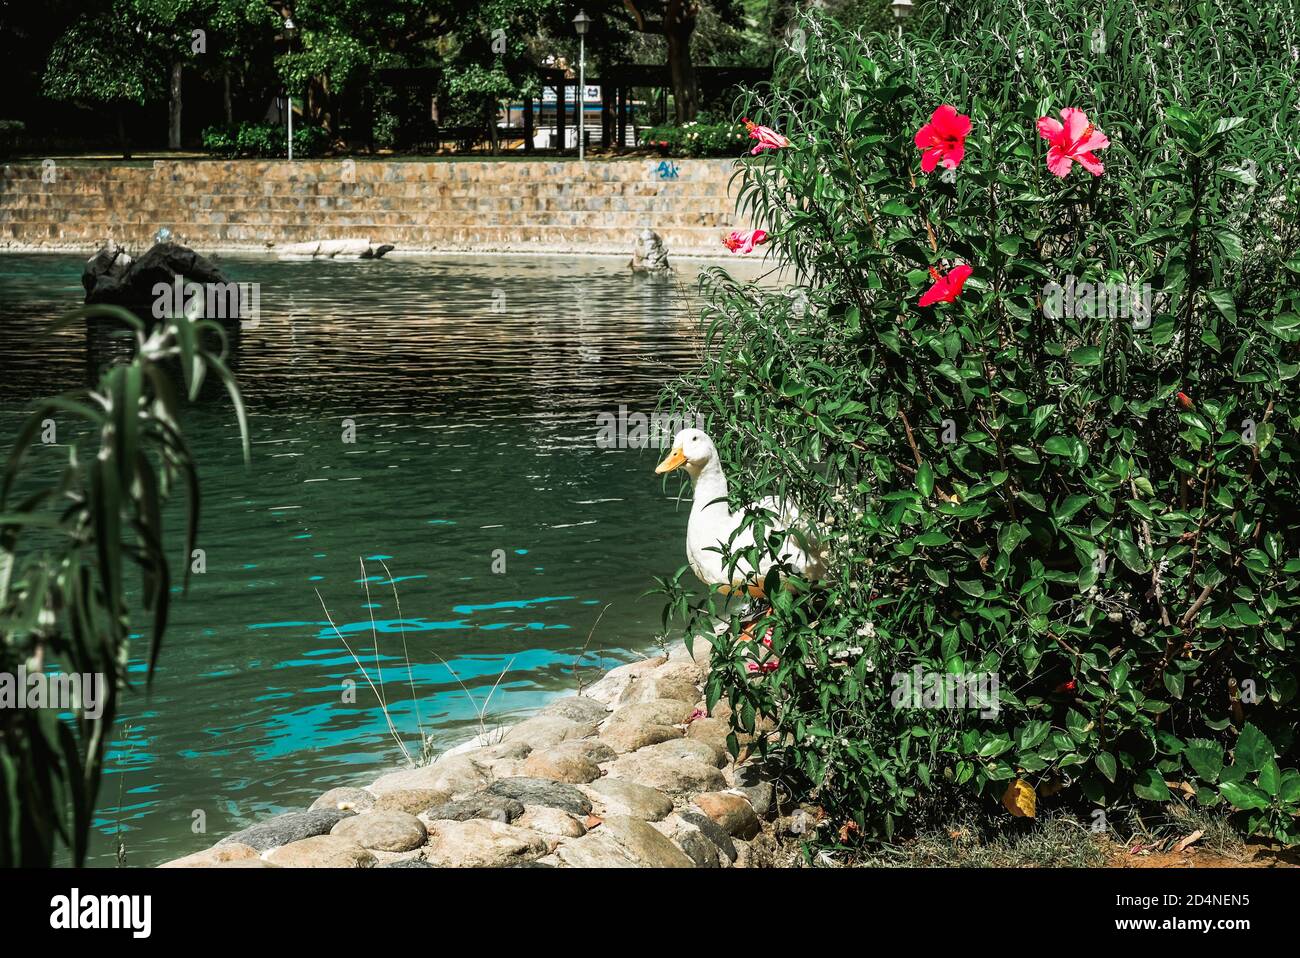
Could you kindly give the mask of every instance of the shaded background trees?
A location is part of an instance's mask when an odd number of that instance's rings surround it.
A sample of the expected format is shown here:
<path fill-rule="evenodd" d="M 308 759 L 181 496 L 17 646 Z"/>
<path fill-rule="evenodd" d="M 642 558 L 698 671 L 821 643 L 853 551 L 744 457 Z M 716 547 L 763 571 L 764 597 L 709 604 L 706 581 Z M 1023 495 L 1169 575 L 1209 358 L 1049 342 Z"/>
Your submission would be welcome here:
<path fill-rule="evenodd" d="M 581 7 L 595 20 L 587 44 L 589 77 L 620 64 L 665 65 L 672 80 L 668 116 L 680 124 L 730 104 L 701 102 L 697 66 L 767 66 L 784 41 L 793 16 L 801 8 L 818 7 L 850 24 L 873 24 L 889 19 L 887 0 L 637 0 L 226 0 L 49 0 L 40 4 L 0 0 L 0 77 L 8 94 L 0 119 L 22 123 L 18 152 L 113 150 L 196 148 L 205 129 L 281 120 L 277 99 L 292 90 L 305 123 L 320 128 L 330 142 L 351 148 L 402 146 L 400 134 L 418 121 L 496 129 L 490 121 L 502 102 L 537 96 L 540 68 L 577 66 L 577 42 L 571 20 Z M 406 89 L 391 80 L 393 70 L 418 71 L 419 81 Z"/>

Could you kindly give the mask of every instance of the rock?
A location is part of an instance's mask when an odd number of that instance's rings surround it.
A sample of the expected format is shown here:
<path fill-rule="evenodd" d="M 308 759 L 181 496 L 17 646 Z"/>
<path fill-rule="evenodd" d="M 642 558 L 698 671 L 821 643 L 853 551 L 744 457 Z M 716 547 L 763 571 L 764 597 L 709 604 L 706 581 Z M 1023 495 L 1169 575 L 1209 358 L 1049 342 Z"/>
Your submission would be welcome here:
<path fill-rule="evenodd" d="M 534 831 L 501 822 L 482 819 L 475 819 L 461 822 L 449 821 L 432 822 L 429 829 L 429 843 L 426 849 L 426 858 L 432 865 L 448 867 L 501 867 L 542 857 L 554 850 L 555 841 Z"/>
<path fill-rule="evenodd" d="M 107 284 L 117 284 L 133 263 L 133 259 L 122 246 L 110 241 L 88 260 L 84 269 L 81 282 L 87 295 L 86 302 L 90 302 L 90 296 L 102 279 Z"/>
<path fill-rule="evenodd" d="M 706 743 L 725 755 L 729 755 L 727 747 L 727 739 L 732 730 L 727 722 L 713 718 L 700 718 L 691 722 L 686 729 L 686 736 L 690 739 Z"/>
<path fill-rule="evenodd" d="M 678 699 L 655 699 L 622 706 L 609 716 L 605 729 L 607 731 L 617 724 L 646 725 L 678 725 L 687 722 L 693 712 L 694 706 Z"/>
<path fill-rule="evenodd" d="M 286 244 L 277 248 L 278 259 L 308 259 L 312 258 L 343 259 L 378 259 L 396 247 L 391 244 L 373 244 L 369 238 L 348 238 L 344 239 L 320 240 Z"/>
<path fill-rule="evenodd" d="M 240 859 L 215 863 L 210 867 L 219 868 L 274 868 L 281 867 L 260 858 L 258 859 Z"/>
<path fill-rule="evenodd" d="M 668 254 L 661 237 L 653 229 L 645 228 L 638 233 L 632 257 L 629 266 L 634 274 L 651 274 L 660 275 L 670 273 L 672 269 L 668 261 Z"/>
<path fill-rule="evenodd" d="M 383 868 L 432 868 L 436 867 L 423 858 L 406 858 L 393 861 L 377 866 Z"/>
<path fill-rule="evenodd" d="M 374 806 L 376 801 L 372 794 L 364 789 L 351 787 L 337 787 L 329 790 L 323 794 L 310 806 L 310 810 L 327 809 L 358 812 L 367 810 Z"/>
<path fill-rule="evenodd" d="M 637 725 L 626 722 L 612 724 L 598 739 L 620 754 L 636 751 L 647 746 L 682 737 L 682 731 L 671 726 L 659 725 Z"/>
<path fill-rule="evenodd" d="M 668 658 L 661 656 L 616 667 L 611 670 L 597 682 L 583 691 L 585 696 L 607 705 L 611 705 L 618 700 L 631 682 L 638 676 L 653 670 L 666 662 Z"/>
<path fill-rule="evenodd" d="M 525 807 L 524 813 L 514 823 L 517 827 L 525 828 L 559 838 L 573 838 L 580 837 L 588 831 L 585 826 L 572 816 L 560 809 L 551 807 L 530 805 Z"/>
<path fill-rule="evenodd" d="M 373 810 L 378 811 L 397 811 L 415 815 L 434 806 L 444 804 L 452 800 L 449 793 L 438 789 L 420 788 L 409 788 L 382 792 L 373 802 Z"/>
<path fill-rule="evenodd" d="M 737 857 L 738 843 L 733 841 L 731 836 L 722 827 L 702 813 L 687 808 L 676 814 L 683 822 L 698 829 L 706 838 L 719 848 L 722 855 L 734 863 Z"/>
<path fill-rule="evenodd" d="M 649 755 L 643 750 L 621 756 L 605 768 L 609 777 L 628 780 L 675 795 L 690 794 L 703 791 L 717 791 L 726 787 L 726 782 L 721 772 L 711 765 L 689 758 L 683 759 L 662 755 Z"/>
<path fill-rule="evenodd" d="M 158 867 L 172 868 L 212 867 L 240 861 L 260 860 L 260 852 L 251 846 L 241 843 L 234 842 L 222 844 L 164 863 Z"/>
<path fill-rule="evenodd" d="M 462 821 L 474 819 L 485 819 L 508 823 L 513 821 L 523 813 L 523 804 L 515 799 L 483 791 L 463 799 L 430 807 L 419 815 L 420 820 L 427 824 L 433 821 Z"/>
<path fill-rule="evenodd" d="M 556 715 L 539 715 L 528 719 L 508 729 L 505 738 L 505 742 L 525 743 L 535 750 L 556 745 L 563 741 L 585 737 L 595 732 L 595 723 L 579 723 Z"/>
<path fill-rule="evenodd" d="M 292 812 L 279 815 L 228 836 L 220 841 L 219 845 L 240 843 L 261 851 L 265 851 L 309 838 L 328 834 L 339 821 L 356 813 L 335 809 L 319 809 L 308 811 Z"/>
<path fill-rule="evenodd" d="M 548 779 L 559 782 L 576 784 L 590 782 L 600 777 L 600 767 L 581 755 L 558 753 L 550 749 L 535 751 L 524 763 L 520 770 L 523 776 Z"/>
<path fill-rule="evenodd" d="M 643 748 L 638 754 L 645 756 L 665 756 L 673 760 L 693 760 L 719 768 L 726 764 L 726 755 L 709 743 L 694 738 L 676 738 Z"/>
<path fill-rule="evenodd" d="M 693 638 L 692 648 L 688 651 L 685 640 L 678 642 L 669 652 L 668 658 L 669 662 L 680 661 L 686 661 L 691 662 L 702 671 L 706 671 L 710 668 L 713 644 L 709 637 L 698 635 Z"/>
<path fill-rule="evenodd" d="M 454 800 L 479 791 L 491 781 L 490 771 L 468 755 L 443 756 L 431 765 L 397 771 L 382 776 L 368 788 L 376 797 L 386 792 L 402 789 L 423 788 L 445 792 Z"/>
<path fill-rule="evenodd" d="M 560 860 L 571 867 L 628 867 L 691 868 L 694 864 L 685 853 L 651 825 L 637 818 L 616 815 L 607 817 L 601 825 L 581 837 L 562 844 L 557 851 Z"/>
<path fill-rule="evenodd" d="M 731 862 L 711 840 L 696 826 L 686 822 L 677 815 L 673 815 L 661 822 L 655 823 L 655 827 L 682 849 L 698 868 L 714 868 L 727 867 Z"/>
<path fill-rule="evenodd" d="M 534 805 L 559 808 L 571 814 L 584 817 L 592 812 L 591 802 L 583 792 L 574 786 L 549 780 L 529 777 L 517 777 L 498 780 L 490 785 L 487 790 L 490 794 L 509 798 L 526 805 Z"/>
<path fill-rule="evenodd" d="M 370 868 L 377 863 L 374 855 L 351 839 L 330 834 L 313 836 L 281 846 L 271 851 L 266 860 L 281 867 L 343 868 Z"/>
<path fill-rule="evenodd" d="M 584 791 L 596 801 L 605 815 L 614 814 L 637 818 L 646 821 L 659 821 L 673 812 L 673 803 L 671 797 L 656 789 L 621 779 L 604 778 L 585 787 Z"/>
<path fill-rule="evenodd" d="M 747 799 L 743 796 L 728 792 L 699 793 L 693 797 L 693 803 L 702 812 L 721 827 L 730 835 L 746 840 L 753 838 L 759 831 L 760 825 L 757 815 Z"/>
<path fill-rule="evenodd" d="M 733 791 L 743 795 L 749 802 L 755 813 L 761 818 L 767 815 L 771 808 L 774 796 L 774 788 L 770 782 L 763 782 L 754 786 L 734 786 Z"/>
<path fill-rule="evenodd" d="M 200 299 L 204 306 L 205 318 L 237 320 L 241 318 L 241 289 L 239 283 L 231 283 L 213 263 L 193 250 L 176 243 L 162 242 L 156 244 L 124 269 L 116 271 L 111 262 L 103 272 L 94 272 L 93 264 L 109 254 L 104 250 L 89 262 L 82 278 L 86 304 L 104 303 L 122 306 L 151 324 L 154 320 L 153 307 L 158 298 L 154 288 L 160 284 L 170 291 L 175 290 L 177 281 L 181 283 L 181 295 L 168 294 L 177 301 L 171 305 L 175 312 L 182 311 L 191 297 L 184 287 L 192 283 L 202 287 Z"/>
<path fill-rule="evenodd" d="M 522 776 L 575 784 L 590 782 L 602 776 L 597 762 L 613 760 L 615 751 L 608 745 L 597 740 L 587 739 L 564 741 L 558 745 L 532 752 L 522 765 Z"/>
<path fill-rule="evenodd" d="M 622 705 L 664 699 L 682 700 L 692 706 L 699 700 L 700 692 L 697 684 L 700 678 L 700 670 L 691 662 L 678 661 L 667 663 L 633 679 L 624 690 L 617 701 Z"/>
<path fill-rule="evenodd" d="M 504 741 L 495 744 L 483 746 L 469 755 L 475 760 L 485 763 L 507 760 L 523 760 L 533 751 L 533 746 L 523 741 Z"/>
<path fill-rule="evenodd" d="M 368 812 L 345 819 L 335 825 L 330 834 L 351 839 L 364 848 L 392 852 L 404 852 L 418 848 L 425 843 L 427 835 L 425 825 L 413 815 L 402 811 L 381 810 Z"/>
<path fill-rule="evenodd" d="M 538 715 L 562 717 L 581 724 L 599 722 L 608 717 L 609 711 L 606 705 L 585 695 L 575 695 L 554 700 L 539 711 Z"/>

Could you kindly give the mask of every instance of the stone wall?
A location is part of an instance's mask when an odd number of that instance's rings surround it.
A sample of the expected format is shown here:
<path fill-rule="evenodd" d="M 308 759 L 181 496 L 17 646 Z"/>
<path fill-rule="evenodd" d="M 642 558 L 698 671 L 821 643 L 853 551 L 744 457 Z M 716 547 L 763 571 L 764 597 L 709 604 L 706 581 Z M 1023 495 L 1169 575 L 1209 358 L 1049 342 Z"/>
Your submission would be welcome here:
<path fill-rule="evenodd" d="M 111 238 L 134 252 L 148 246 L 159 226 L 169 226 L 176 240 L 202 252 L 264 249 L 268 246 L 322 239 L 369 237 L 374 243 L 392 243 L 401 251 L 468 251 L 629 253 L 637 231 L 647 226 L 660 233 L 672 254 L 720 255 L 722 236 L 735 225 L 729 181 L 734 167 L 731 160 L 675 160 L 662 169 L 659 160 L 643 158 L 586 162 L 497 160 L 420 162 L 340 160 L 280 161 L 159 160 L 147 165 L 88 163 L 45 168 L 38 162 L 5 165 L 0 182 L 0 249 L 94 250 Z"/>

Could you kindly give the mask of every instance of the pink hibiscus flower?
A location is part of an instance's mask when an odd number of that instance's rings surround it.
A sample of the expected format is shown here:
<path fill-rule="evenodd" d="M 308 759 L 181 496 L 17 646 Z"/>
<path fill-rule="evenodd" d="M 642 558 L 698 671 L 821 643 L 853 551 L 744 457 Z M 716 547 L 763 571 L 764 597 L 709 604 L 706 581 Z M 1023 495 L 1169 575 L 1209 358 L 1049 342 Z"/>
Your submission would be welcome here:
<path fill-rule="evenodd" d="M 966 281 L 973 272 L 972 266 L 962 264 L 951 269 L 946 275 L 942 275 L 933 267 L 928 270 L 935 283 L 920 297 L 918 305 L 922 307 L 930 306 L 937 302 L 952 303 L 959 296 Z"/>
<path fill-rule="evenodd" d="M 1111 144 L 1108 137 L 1089 122 L 1085 113 L 1080 109 L 1069 107 L 1060 110 L 1061 122 L 1048 116 L 1039 117 L 1037 127 L 1041 137 L 1049 141 L 1050 145 L 1047 157 L 1048 170 L 1061 179 L 1068 174 L 1076 161 L 1095 176 L 1101 176 L 1105 168 L 1093 151 L 1106 148 Z"/>
<path fill-rule="evenodd" d="M 925 173 L 931 173 L 940 162 L 947 169 L 955 169 L 961 162 L 964 156 L 964 142 L 971 129 L 971 119 L 969 115 L 958 114 L 954 106 L 943 104 L 934 111 L 929 122 L 921 127 L 914 136 L 914 144 L 923 151 L 922 168 Z"/>
<path fill-rule="evenodd" d="M 749 137 L 759 141 L 750 151 L 751 155 L 756 155 L 768 149 L 781 149 L 789 146 L 790 142 L 786 137 L 766 126 L 756 124 L 747 118 L 741 120 L 749 132 Z"/>
<path fill-rule="evenodd" d="M 760 229 L 744 231 L 734 230 L 723 240 L 723 244 L 735 254 L 747 254 L 751 252 L 759 245 L 767 241 L 769 237 L 766 231 Z"/>

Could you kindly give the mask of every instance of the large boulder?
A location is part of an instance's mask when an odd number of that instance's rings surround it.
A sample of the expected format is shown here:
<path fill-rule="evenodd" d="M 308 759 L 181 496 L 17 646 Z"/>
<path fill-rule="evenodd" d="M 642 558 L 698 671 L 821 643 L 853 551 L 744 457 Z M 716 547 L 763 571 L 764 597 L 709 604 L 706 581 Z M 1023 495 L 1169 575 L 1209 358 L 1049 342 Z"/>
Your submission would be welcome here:
<path fill-rule="evenodd" d="M 91 294 L 102 280 L 105 284 L 119 282 L 134 261 L 124 247 L 110 241 L 88 260 L 82 276 L 82 284 L 87 295 L 86 302 L 91 302 Z"/>
<path fill-rule="evenodd" d="M 381 258 L 395 247 L 391 244 L 373 244 L 369 238 L 344 238 L 346 239 L 319 240 L 288 244 L 278 247 L 277 254 L 280 259 L 376 259 Z"/>
<path fill-rule="evenodd" d="M 305 839 L 328 834 L 339 821 L 356 813 L 338 809 L 322 808 L 314 810 L 286 813 L 259 823 L 228 836 L 220 841 L 219 845 L 239 843 L 261 851 L 265 851 Z"/>
<path fill-rule="evenodd" d="M 133 262 L 126 258 L 127 266 L 122 268 L 123 259 L 107 246 L 88 262 L 82 277 L 86 304 L 109 304 L 124 307 L 147 321 L 154 319 L 154 309 L 161 296 L 166 296 L 163 312 L 181 312 L 192 293 L 185 290 L 188 283 L 202 286 L 203 316 L 214 319 L 238 320 L 243 314 L 242 290 L 238 283 L 231 283 L 216 265 L 190 248 L 170 241 L 156 244 Z M 160 287 L 166 288 L 167 294 L 160 293 Z M 176 295 L 178 280 L 181 295 Z"/>

